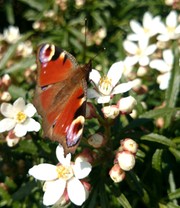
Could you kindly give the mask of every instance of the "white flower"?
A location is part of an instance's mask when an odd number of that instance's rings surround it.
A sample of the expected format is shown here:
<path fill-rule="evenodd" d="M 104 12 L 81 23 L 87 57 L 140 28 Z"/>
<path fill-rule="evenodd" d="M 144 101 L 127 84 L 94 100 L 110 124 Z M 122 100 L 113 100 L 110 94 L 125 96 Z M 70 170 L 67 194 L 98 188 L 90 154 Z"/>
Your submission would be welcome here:
<path fill-rule="evenodd" d="M 96 70 L 93 69 L 90 74 L 89 78 L 93 83 L 95 85 L 95 89 L 88 89 L 87 96 L 89 98 L 96 98 L 97 102 L 100 103 L 108 103 L 113 95 L 116 94 L 123 93 L 129 91 L 132 87 L 132 86 L 131 82 L 124 83 L 120 84 L 117 84 L 121 77 L 124 69 L 122 60 L 113 64 L 110 68 L 107 74 L 107 76 L 101 77 L 100 73 Z"/>
<path fill-rule="evenodd" d="M 32 45 L 30 41 L 25 41 L 27 42 L 22 42 L 18 45 L 17 50 L 17 51 L 21 56 L 26 57 L 27 57 L 32 54 L 33 50 Z"/>
<path fill-rule="evenodd" d="M 160 20 L 160 18 L 159 16 L 153 17 L 151 13 L 150 12 L 146 12 L 143 17 L 142 24 L 142 25 L 138 22 L 135 20 L 131 20 L 130 22 L 130 26 L 132 30 L 135 33 L 127 35 L 127 39 L 133 41 L 138 41 L 145 38 L 149 38 L 157 34 L 158 32 Z"/>
<path fill-rule="evenodd" d="M 171 74 L 171 72 L 173 65 L 174 60 L 174 56 L 172 52 L 172 50 L 168 49 L 163 51 L 163 59 L 155 59 L 150 62 L 150 67 L 155 69 L 157 70 L 161 73 L 157 78 L 157 82 L 159 83 L 159 87 L 162 91 L 163 90 L 167 89 L 169 82 Z"/>
<path fill-rule="evenodd" d="M 161 24 L 159 26 L 159 31 L 160 35 L 158 35 L 157 39 L 161 41 L 168 41 L 172 39 L 176 39 L 180 37 L 180 25 L 178 25 L 178 15 L 176 11 L 171 11 L 166 18 L 166 23 L 165 25 L 162 21 Z"/>
<path fill-rule="evenodd" d="M 25 136 L 28 131 L 36 131 L 36 132 L 40 130 L 40 124 L 33 119 L 31 118 L 36 112 L 36 110 L 34 106 L 30 103 L 26 105 L 25 106 L 25 102 L 23 98 L 18 98 L 12 105 L 8 103 L 2 103 L 0 109 L 1 112 L 5 117 L 7 117 L 0 121 L 0 133 L 4 132 L 5 131 L 9 131 L 13 129 L 16 136 L 19 137 Z"/>
<path fill-rule="evenodd" d="M 20 34 L 19 29 L 18 27 L 10 26 L 9 27 L 9 28 L 4 30 L 3 35 L 5 37 L 3 37 L 5 41 L 11 44 L 16 43 L 19 38 L 21 37 Z"/>
<path fill-rule="evenodd" d="M 131 56 L 129 56 L 129 60 L 132 64 L 133 65 L 137 63 L 138 63 L 142 66 L 145 66 L 149 64 L 149 55 L 153 54 L 155 51 L 157 47 L 155 44 L 152 44 L 148 46 L 148 42 L 149 42 L 147 38 L 143 38 L 139 40 L 137 44 L 133 42 L 126 40 L 125 40 L 123 44 L 124 48 Z"/>
<path fill-rule="evenodd" d="M 29 174 L 36 178 L 36 179 L 46 181 L 44 185 L 44 190 L 45 192 L 43 198 L 43 204 L 47 206 L 49 206 L 55 204 L 63 195 L 63 194 L 67 188 L 67 193 L 70 200 L 75 204 L 79 206 L 83 204 L 87 197 L 86 192 L 87 194 L 87 192 L 80 180 L 88 176 L 90 172 L 92 167 L 91 167 L 90 163 L 89 163 L 85 161 L 77 160 L 76 159 L 74 164 L 71 163 L 71 156 L 70 152 L 65 158 L 64 156 L 64 152 L 63 147 L 59 145 L 56 150 L 56 155 L 60 163 L 56 167 L 55 165 L 47 164 L 46 163 L 33 166 L 29 171 Z"/>

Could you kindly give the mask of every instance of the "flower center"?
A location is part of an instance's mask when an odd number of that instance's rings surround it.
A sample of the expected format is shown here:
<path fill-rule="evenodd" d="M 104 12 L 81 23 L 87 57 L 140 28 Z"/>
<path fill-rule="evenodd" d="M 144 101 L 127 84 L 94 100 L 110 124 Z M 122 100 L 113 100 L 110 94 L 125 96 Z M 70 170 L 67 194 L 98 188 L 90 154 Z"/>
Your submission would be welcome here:
<path fill-rule="evenodd" d="M 139 47 L 136 52 L 137 56 L 142 56 L 143 52 Z"/>
<path fill-rule="evenodd" d="M 56 170 L 58 174 L 58 178 L 61 178 L 65 180 L 68 180 L 73 177 L 73 171 L 71 166 L 68 166 L 58 165 Z"/>
<path fill-rule="evenodd" d="M 23 123 L 26 119 L 27 117 L 25 113 L 21 111 L 17 113 L 15 118 L 17 123 Z"/>
<path fill-rule="evenodd" d="M 98 84 L 99 92 L 103 94 L 104 95 L 110 95 L 111 92 L 113 88 L 112 81 L 112 79 L 111 79 L 106 76 L 105 76 L 101 78 Z"/>
<path fill-rule="evenodd" d="M 174 33 L 175 31 L 175 27 L 167 27 L 168 32 L 170 33 Z"/>

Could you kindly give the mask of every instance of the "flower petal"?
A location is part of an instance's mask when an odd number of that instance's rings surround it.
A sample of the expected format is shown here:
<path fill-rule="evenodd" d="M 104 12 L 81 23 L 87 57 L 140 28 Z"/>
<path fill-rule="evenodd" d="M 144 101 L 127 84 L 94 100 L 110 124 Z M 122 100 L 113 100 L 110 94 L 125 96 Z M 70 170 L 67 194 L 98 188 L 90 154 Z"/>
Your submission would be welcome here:
<path fill-rule="evenodd" d="M 150 12 L 146 12 L 143 17 L 143 27 L 146 28 L 150 28 L 152 25 L 151 26 L 153 18 L 151 13 Z"/>
<path fill-rule="evenodd" d="M 149 65 L 150 67 L 155 69 L 162 73 L 169 71 L 170 71 L 171 67 L 167 65 L 164 61 L 165 60 L 158 59 L 154 59 L 156 60 L 152 60 Z"/>
<path fill-rule="evenodd" d="M 0 133 L 5 131 L 9 131 L 9 130 L 13 129 L 16 123 L 13 119 L 9 118 L 4 118 L 4 119 L 0 121 Z"/>
<path fill-rule="evenodd" d="M 123 46 L 125 50 L 129 53 L 134 55 L 134 53 L 135 55 L 138 49 L 137 45 L 134 43 L 130 41 L 126 40 L 123 42 Z"/>
<path fill-rule="evenodd" d="M 87 98 L 92 99 L 90 98 L 95 98 L 100 97 L 100 94 L 94 89 L 89 89 L 91 88 L 87 89 Z"/>
<path fill-rule="evenodd" d="M 58 179 L 58 180 L 47 182 L 43 185 L 45 185 L 45 190 L 46 188 L 43 198 L 43 204 L 47 206 L 53 205 L 54 204 L 60 199 L 63 194 L 65 190 L 66 185 L 66 181 L 62 179 Z"/>
<path fill-rule="evenodd" d="M 17 137 L 22 137 L 26 135 L 27 131 L 27 129 L 25 125 L 21 124 L 16 124 L 15 129 L 14 127 L 14 132 Z"/>
<path fill-rule="evenodd" d="M 98 101 L 96 102 L 100 104 L 101 103 L 108 103 L 110 100 L 110 96 L 101 96 L 95 99 Z"/>
<path fill-rule="evenodd" d="M 34 131 L 38 132 L 39 131 L 41 127 L 40 124 L 33 119 L 31 118 L 30 118 L 26 119 L 26 121 L 22 124 L 26 129 L 26 131 Z"/>
<path fill-rule="evenodd" d="M 96 70 L 94 69 L 93 68 L 89 75 L 89 80 L 91 81 L 97 86 L 101 77 L 100 73 Z"/>
<path fill-rule="evenodd" d="M 75 204 L 79 206 L 81 206 L 84 202 L 86 199 L 86 192 L 84 186 L 82 184 L 77 178 L 73 177 L 72 179 L 68 181 L 67 185 L 67 189 L 68 195 L 71 201 Z"/>
<path fill-rule="evenodd" d="M 49 180 L 53 180 L 57 179 L 58 175 L 57 170 L 56 172 L 57 167 L 54 165 L 49 164 L 45 163 L 43 164 L 36 165 L 31 168 L 28 173 L 35 178 L 39 180 L 45 180 L 43 181 Z"/>
<path fill-rule="evenodd" d="M 173 27 L 171 28 L 176 27 L 177 23 L 177 13 L 175 11 L 171 11 L 168 16 L 167 15 L 166 22 L 167 26 L 171 27 Z"/>
<path fill-rule="evenodd" d="M 31 117 L 36 113 L 36 109 L 33 105 L 33 104 L 30 103 L 26 105 L 24 109 L 24 113 L 29 117 Z"/>
<path fill-rule="evenodd" d="M 63 147 L 59 144 L 56 149 L 56 156 L 58 160 L 62 165 L 66 166 L 70 165 L 71 159 L 71 154 L 70 153 L 65 156 L 67 157 L 64 157 L 64 151 Z"/>
<path fill-rule="evenodd" d="M 82 179 L 88 176 L 91 171 L 92 167 L 90 163 L 89 162 L 76 160 L 74 165 L 73 166 L 73 170 L 76 178 L 81 179 Z"/>
<path fill-rule="evenodd" d="M 11 104 L 7 103 L 2 103 L 1 106 L 0 110 L 3 116 L 4 115 L 5 117 L 12 118 L 13 118 L 14 113 L 13 110 L 13 106 Z"/>
<path fill-rule="evenodd" d="M 107 74 L 107 77 L 112 80 L 111 81 L 112 86 L 115 86 L 120 79 L 122 75 L 124 69 L 124 65 L 122 61 L 120 61 L 115 63 L 110 67 L 110 68 Z"/>
<path fill-rule="evenodd" d="M 120 84 L 116 86 L 113 90 L 112 94 L 117 94 L 126 92 L 130 90 L 133 86 L 132 82 L 131 81 L 129 82 Z"/>
<path fill-rule="evenodd" d="M 148 46 L 145 52 L 146 55 L 151 55 L 153 53 L 155 53 L 153 52 L 157 49 L 157 45 L 156 44 L 152 44 Z"/>
<path fill-rule="evenodd" d="M 131 20 L 130 22 L 130 26 L 133 32 L 139 34 L 141 34 L 143 31 L 143 29 L 139 22 L 135 21 L 136 20 Z"/>
<path fill-rule="evenodd" d="M 19 111 L 23 111 L 25 107 L 25 102 L 23 98 L 21 97 L 17 99 L 13 104 L 14 110 Z"/>
<path fill-rule="evenodd" d="M 141 66 L 145 66 L 149 64 L 149 57 L 145 56 L 143 56 L 139 59 L 139 63 Z"/>

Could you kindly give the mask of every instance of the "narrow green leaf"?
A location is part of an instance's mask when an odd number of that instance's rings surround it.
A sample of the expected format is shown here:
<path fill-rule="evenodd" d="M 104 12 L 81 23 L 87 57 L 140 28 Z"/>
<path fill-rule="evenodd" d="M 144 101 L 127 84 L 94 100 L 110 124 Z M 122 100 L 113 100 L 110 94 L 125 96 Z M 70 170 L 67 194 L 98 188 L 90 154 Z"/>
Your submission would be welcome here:
<path fill-rule="evenodd" d="M 179 110 L 180 110 L 180 108 L 165 108 L 167 107 L 160 109 L 156 109 L 148 111 L 143 114 L 140 115 L 140 118 L 155 118 L 164 117 L 164 115 L 171 115 L 175 113 Z"/>
<path fill-rule="evenodd" d="M 152 165 L 153 169 L 160 173 L 161 171 L 161 167 L 162 161 L 161 161 L 163 150 L 161 149 L 156 149 L 156 150 L 152 158 Z"/>
<path fill-rule="evenodd" d="M 121 196 L 117 198 L 118 202 L 124 207 L 122 208 L 132 208 L 132 207 L 127 199 L 123 193 L 120 195 Z"/>
<path fill-rule="evenodd" d="M 166 91 L 166 107 L 171 108 L 175 107 L 179 91 L 180 87 L 180 78 L 179 61 L 179 50 L 177 47 L 176 50 L 174 50 L 175 59 L 173 67 L 171 72 L 171 76 L 168 88 Z M 171 120 L 171 116 L 167 115 L 165 121 L 165 126 L 167 126 L 169 125 Z"/>
<path fill-rule="evenodd" d="M 175 189 L 177 190 L 168 194 L 168 198 L 171 200 L 180 198 L 180 187 L 179 189 Z"/>
<path fill-rule="evenodd" d="M 175 205 L 175 204 L 171 202 L 167 204 L 167 208 L 179 208 L 179 205 Z"/>
<path fill-rule="evenodd" d="M 141 141 L 142 140 L 150 141 L 158 143 L 171 147 L 176 147 L 175 143 L 166 137 L 164 136 L 153 133 L 146 135 L 141 137 Z"/>
<path fill-rule="evenodd" d="M 26 69 L 31 66 L 35 63 L 35 57 L 33 56 L 34 57 L 30 57 L 22 59 L 22 60 L 8 68 L 7 70 L 6 68 L 6 73 L 10 73 L 9 74 L 14 72 L 19 71 Z"/>
<path fill-rule="evenodd" d="M 2 70 L 5 66 L 7 62 L 14 54 L 16 50 L 18 43 L 11 45 L 7 50 L 3 57 L 2 58 L 0 62 L 0 70 Z"/>
<path fill-rule="evenodd" d="M 0 61 L 0 70 L 3 70 L 5 67 L 9 59 L 11 59 L 14 54 L 15 54 L 16 50 L 17 47 L 19 43 L 25 40 L 30 37 L 33 33 L 31 32 L 29 32 L 27 33 L 20 38 L 15 44 L 10 45 L 6 52 Z M 8 73 L 7 70 L 6 73 Z"/>
<path fill-rule="evenodd" d="M 169 150 L 174 156 L 176 159 L 176 160 L 180 162 L 180 151 L 179 150 L 172 147 L 170 147 Z"/>

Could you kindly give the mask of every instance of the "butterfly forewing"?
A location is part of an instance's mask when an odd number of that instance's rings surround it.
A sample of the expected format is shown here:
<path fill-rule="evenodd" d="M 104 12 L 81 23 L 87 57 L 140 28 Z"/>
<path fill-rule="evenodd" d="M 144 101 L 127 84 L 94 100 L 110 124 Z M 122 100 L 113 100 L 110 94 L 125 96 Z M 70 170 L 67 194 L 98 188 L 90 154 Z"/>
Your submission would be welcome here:
<path fill-rule="evenodd" d="M 38 51 L 37 57 L 38 67 L 38 74 L 36 91 L 35 98 L 35 105 L 39 113 L 42 117 L 43 121 L 43 126 L 44 134 L 52 140 L 57 141 L 63 145 L 65 154 L 74 152 L 78 145 L 82 134 L 85 120 L 84 115 L 85 115 L 86 97 L 86 79 L 91 69 L 91 64 L 88 64 L 83 67 L 79 67 L 74 57 L 70 54 L 64 50 L 60 49 L 53 45 L 45 44 L 40 47 Z"/>

